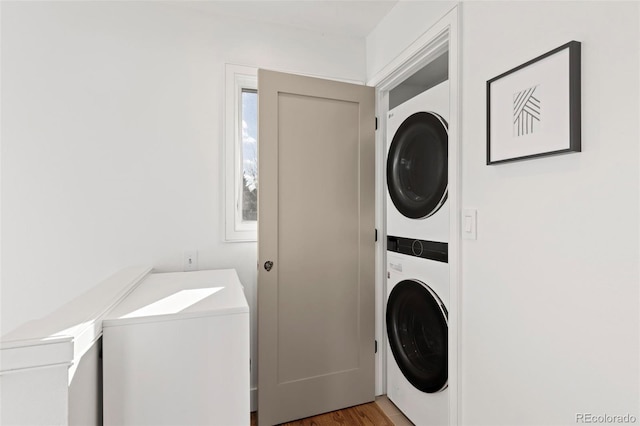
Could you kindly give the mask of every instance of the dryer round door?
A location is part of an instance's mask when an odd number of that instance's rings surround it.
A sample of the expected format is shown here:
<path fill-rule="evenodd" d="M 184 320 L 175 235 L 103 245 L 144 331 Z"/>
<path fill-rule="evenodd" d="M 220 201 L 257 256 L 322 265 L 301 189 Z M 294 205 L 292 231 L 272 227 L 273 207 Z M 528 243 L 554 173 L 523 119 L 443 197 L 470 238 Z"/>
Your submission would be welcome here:
<path fill-rule="evenodd" d="M 405 280 L 398 283 L 391 292 L 388 299 L 386 315 L 387 332 L 390 349 L 399 368 L 408 381 L 421 392 L 434 393 L 447 388 L 448 373 L 448 326 L 446 309 L 436 294 L 426 285 L 416 280 Z"/>
<path fill-rule="evenodd" d="M 418 112 L 407 118 L 400 126 L 394 136 L 389 149 L 387 161 L 387 184 L 390 197 L 397 210 L 406 217 L 416 219 L 428 217 L 437 212 L 447 199 L 448 187 L 448 133 L 446 121 L 437 114 L 429 112 Z"/>

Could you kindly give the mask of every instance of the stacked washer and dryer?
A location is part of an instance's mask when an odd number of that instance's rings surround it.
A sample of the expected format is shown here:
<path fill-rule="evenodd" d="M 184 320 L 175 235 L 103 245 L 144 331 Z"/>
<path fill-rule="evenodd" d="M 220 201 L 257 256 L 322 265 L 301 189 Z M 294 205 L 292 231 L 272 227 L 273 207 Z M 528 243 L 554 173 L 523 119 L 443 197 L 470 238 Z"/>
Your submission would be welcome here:
<path fill-rule="evenodd" d="M 388 273 L 386 308 L 387 348 L 387 397 L 417 426 L 448 425 L 448 327 L 449 279 L 448 256 L 449 229 L 448 182 L 448 136 L 449 82 L 445 81 L 396 106 L 389 111 L 387 123 L 387 269 Z"/>

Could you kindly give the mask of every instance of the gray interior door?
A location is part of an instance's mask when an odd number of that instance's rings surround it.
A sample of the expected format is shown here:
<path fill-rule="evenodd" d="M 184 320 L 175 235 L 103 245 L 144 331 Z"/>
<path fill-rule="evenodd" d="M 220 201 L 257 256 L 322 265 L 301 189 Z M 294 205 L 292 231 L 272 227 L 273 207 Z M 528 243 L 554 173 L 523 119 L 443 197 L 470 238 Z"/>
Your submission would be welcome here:
<path fill-rule="evenodd" d="M 276 424 L 371 401 L 374 397 L 374 188 L 375 146 L 374 88 L 261 70 L 258 75 L 259 110 L 258 317 L 258 418 L 260 426 Z"/>

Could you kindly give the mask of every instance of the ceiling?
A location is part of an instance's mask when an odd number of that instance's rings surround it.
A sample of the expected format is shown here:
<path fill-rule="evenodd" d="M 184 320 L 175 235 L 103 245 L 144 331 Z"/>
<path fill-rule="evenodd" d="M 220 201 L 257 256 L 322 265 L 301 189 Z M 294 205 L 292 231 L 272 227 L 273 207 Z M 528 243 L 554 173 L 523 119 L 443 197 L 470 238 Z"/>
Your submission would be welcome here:
<path fill-rule="evenodd" d="M 357 1 L 349 0 L 338 1 L 298 0 L 277 1 L 270 0 L 237 1 L 179 1 L 181 5 L 207 13 L 245 18 L 250 20 L 292 27 L 329 35 L 364 37 L 368 35 L 380 21 L 396 4 L 398 0 Z"/>

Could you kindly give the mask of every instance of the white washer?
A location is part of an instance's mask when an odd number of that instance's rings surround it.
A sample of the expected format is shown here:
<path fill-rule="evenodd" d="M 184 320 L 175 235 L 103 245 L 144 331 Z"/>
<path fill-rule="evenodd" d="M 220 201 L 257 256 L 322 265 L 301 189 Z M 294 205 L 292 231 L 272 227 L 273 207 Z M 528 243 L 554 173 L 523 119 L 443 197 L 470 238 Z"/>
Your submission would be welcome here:
<path fill-rule="evenodd" d="M 106 316 L 103 322 L 103 421 L 105 426 L 150 425 L 196 425 L 241 426 L 250 424 L 250 326 L 249 309 L 242 285 L 234 269 L 150 274 Z"/>
<path fill-rule="evenodd" d="M 449 270 L 447 263 L 399 253 L 387 252 L 388 277 L 386 303 L 387 331 L 387 397 L 415 424 L 421 426 L 439 426 L 448 424 L 448 327 L 446 307 L 449 302 L 448 274 Z"/>
<path fill-rule="evenodd" d="M 387 123 L 387 235 L 431 241 L 449 242 L 449 205 L 447 201 L 448 187 L 448 129 L 449 107 L 449 81 L 444 81 L 401 104 L 389 111 Z"/>

